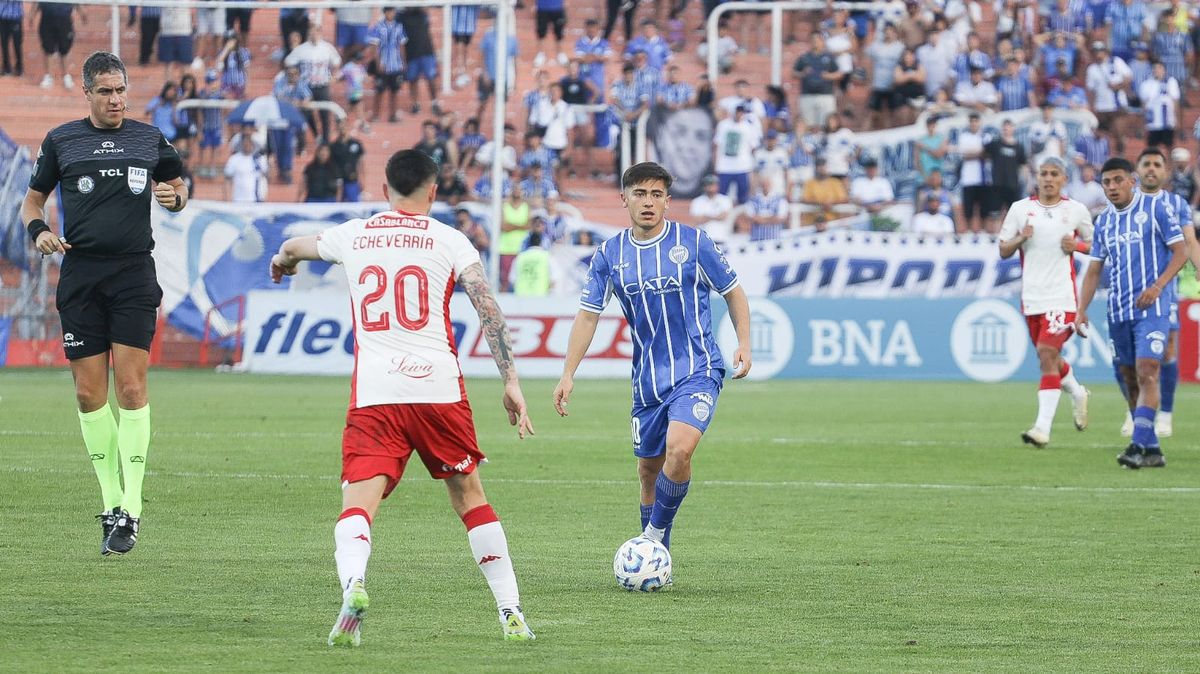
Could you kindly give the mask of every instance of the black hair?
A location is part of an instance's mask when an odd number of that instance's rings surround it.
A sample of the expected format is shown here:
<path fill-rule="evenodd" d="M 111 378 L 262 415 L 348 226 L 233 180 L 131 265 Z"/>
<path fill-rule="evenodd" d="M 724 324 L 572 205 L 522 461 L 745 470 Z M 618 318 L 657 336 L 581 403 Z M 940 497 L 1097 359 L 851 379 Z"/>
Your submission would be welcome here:
<path fill-rule="evenodd" d="M 438 172 L 438 165 L 429 155 L 418 150 L 410 149 L 396 152 L 389 159 L 386 165 L 385 172 L 388 186 L 397 194 L 406 197 L 414 195 L 418 189 L 436 179 Z"/>
<path fill-rule="evenodd" d="M 1132 163 L 1128 160 L 1122 157 L 1111 157 L 1104 162 L 1101 171 L 1102 174 L 1111 171 L 1123 171 L 1129 173 L 1133 173 L 1135 169 Z"/>
<path fill-rule="evenodd" d="M 623 189 L 656 180 L 662 180 L 668 192 L 673 182 L 673 178 L 667 170 L 655 162 L 642 162 L 632 166 L 623 173 L 621 183 Z"/>
<path fill-rule="evenodd" d="M 527 243 L 530 248 L 541 246 L 542 242 L 542 236 L 541 232 L 531 231 L 527 238 Z"/>
<path fill-rule="evenodd" d="M 95 51 L 85 61 L 82 68 L 82 81 L 84 88 L 90 91 L 95 85 L 95 78 L 100 75 L 116 72 L 120 73 L 128 84 L 128 76 L 126 68 L 122 60 L 113 53 L 102 51 Z"/>
<path fill-rule="evenodd" d="M 1158 146 L 1149 146 L 1141 151 L 1137 158 L 1137 163 L 1140 163 L 1143 157 L 1148 156 L 1158 156 L 1162 159 L 1164 164 L 1167 164 L 1167 156 Z"/>

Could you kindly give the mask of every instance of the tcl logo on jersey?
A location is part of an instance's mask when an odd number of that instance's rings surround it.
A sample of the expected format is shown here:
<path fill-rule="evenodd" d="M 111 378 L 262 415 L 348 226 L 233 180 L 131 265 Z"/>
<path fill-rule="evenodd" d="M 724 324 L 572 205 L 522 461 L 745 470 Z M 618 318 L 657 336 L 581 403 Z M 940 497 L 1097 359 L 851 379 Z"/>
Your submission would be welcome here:
<path fill-rule="evenodd" d="M 522 358 L 548 358 L 559 359 L 565 356 L 569 334 L 574 320 L 574 316 L 526 316 L 514 315 L 506 317 L 512 341 L 513 355 Z M 629 327 L 624 318 L 600 316 L 594 338 L 586 355 L 592 358 L 613 358 L 627 360 L 632 356 L 633 348 Z M 468 357 L 490 358 L 490 351 L 481 330 L 475 336 Z"/>
<path fill-rule="evenodd" d="M 430 362 L 419 356 L 409 353 L 403 353 L 391 359 L 393 367 L 389 370 L 389 374 L 400 374 L 412 378 L 420 379 L 430 376 L 433 372 L 434 367 Z"/>
<path fill-rule="evenodd" d="M 644 292 L 659 295 L 670 293 L 681 292 L 682 288 L 678 279 L 673 276 L 661 276 L 643 280 L 639 283 L 635 282 L 626 284 L 622 288 L 627 295 L 634 295 Z"/>
<path fill-rule="evenodd" d="M 93 154 L 98 155 L 124 153 L 124 149 L 115 147 L 115 143 L 112 141 L 103 141 L 99 149 L 94 150 Z"/>
<path fill-rule="evenodd" d="M 124 175 L 121 169 L 99 169 L 98 172 L 102 177 L 119 177 Z"/>

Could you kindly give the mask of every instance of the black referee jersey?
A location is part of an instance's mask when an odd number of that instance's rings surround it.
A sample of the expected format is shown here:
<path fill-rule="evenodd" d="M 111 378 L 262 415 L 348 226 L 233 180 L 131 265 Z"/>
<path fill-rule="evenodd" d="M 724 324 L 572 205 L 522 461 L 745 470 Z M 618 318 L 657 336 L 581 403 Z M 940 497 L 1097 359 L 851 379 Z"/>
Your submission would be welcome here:
<path fill-rule="evenodd" d="M 151 181 L 166 183 L 182 175 L 182 162 L 177 152 L 157 127 L 126 118 L 120 127 L 113 129 L 96 128 L 87 118 L 64 124 L 50 131 L 42 143 L 29 185 L 31 189 L 48 194 L 59 185 L 63 206 L 64 236 L 72 248 L 69 252 L 95 257 L 118 257 L 148 253 L 154 248 L 149 209 L 154 196 Z"/>

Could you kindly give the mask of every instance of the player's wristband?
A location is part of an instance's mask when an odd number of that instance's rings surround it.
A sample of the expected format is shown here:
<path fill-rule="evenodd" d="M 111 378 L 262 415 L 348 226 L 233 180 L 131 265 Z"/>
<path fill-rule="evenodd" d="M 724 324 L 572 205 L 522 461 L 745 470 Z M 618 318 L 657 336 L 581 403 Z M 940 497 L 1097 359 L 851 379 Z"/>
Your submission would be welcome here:
<path fill-rule="evenodd" d="M 1090 252 L 1090 244 L 1084 241 L 1077 241 L 1075 246 L 1076 252 L 1086 254 Z"/>
<path fill-rule="evenodd" d="M 171 210 L 174 212 L 179 212 L 182 208 L 182 199 L 180 194 L 176 193 L 175 196 L 175 202 L 174 206 Z"/>
<path fill-rule="evenodd" d="M 40 234 L 44 232 L 49 232 L 53 230 L 41 219 L 33 219 L 27 226 L 27 230 L 32 240 L 35 242 Z"/>

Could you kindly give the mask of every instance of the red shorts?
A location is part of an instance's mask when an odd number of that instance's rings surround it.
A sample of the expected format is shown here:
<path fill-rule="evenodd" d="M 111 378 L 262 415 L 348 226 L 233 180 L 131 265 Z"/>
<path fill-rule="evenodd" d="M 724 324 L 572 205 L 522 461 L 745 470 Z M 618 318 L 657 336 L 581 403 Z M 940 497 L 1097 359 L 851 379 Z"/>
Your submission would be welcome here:
<path fill-rule="evenodd" d="M 391 493 L 400 480 L 412 452 L 416 451 L 434 479 L 445 479 L 457 474 L 470 474 L 485 458 L 478 447 L 469 403 L 465 399 L 456 403 L 417 403 L 381 405 L 352 409 L 348 412 L 343 433 L 343 482 L 349 483 L 367 480 L 381 474 L 389 477 L 384 497 Z"/>
<path fill-rule="evenodd" d="M 1074 323 L 1076 316 L 1075 312 L 1052 311 L 1042 314 L 1025 316 L 1031 339 L 1035 346 L 1040 345 L 1053 346 L 1060 350 L 1074 332 Z"/>

